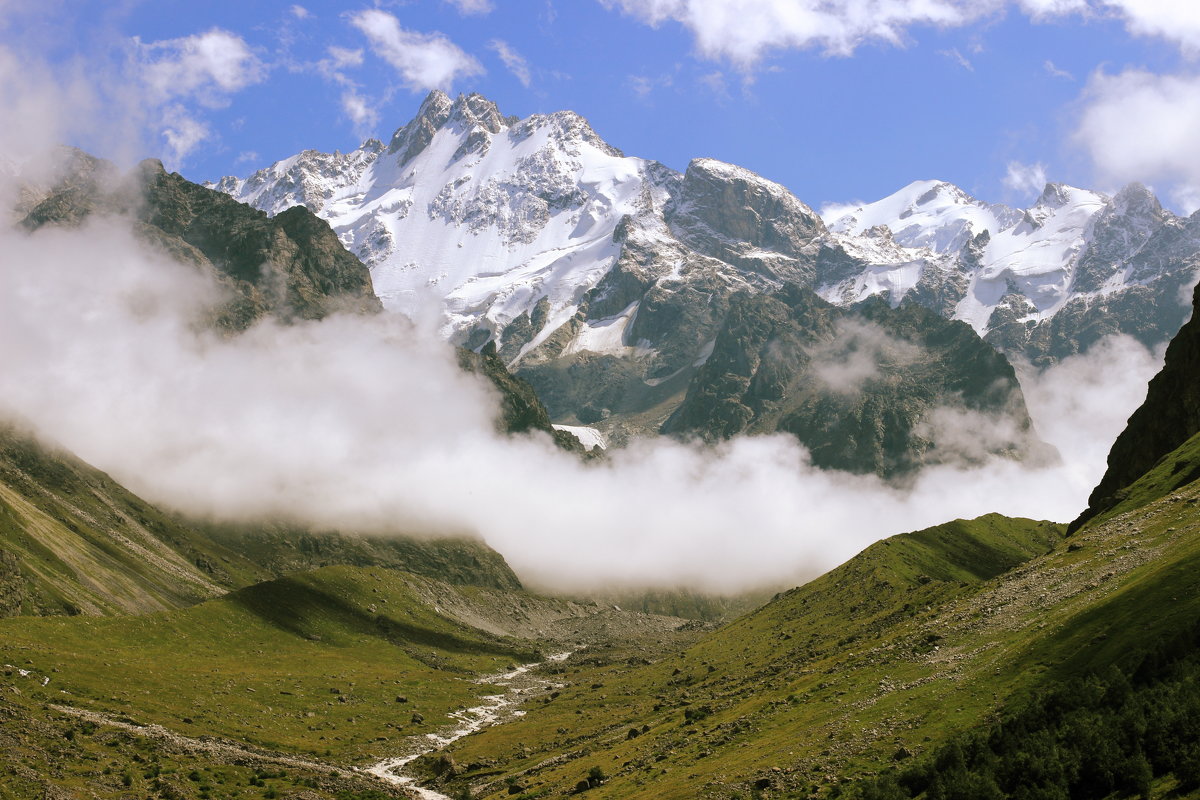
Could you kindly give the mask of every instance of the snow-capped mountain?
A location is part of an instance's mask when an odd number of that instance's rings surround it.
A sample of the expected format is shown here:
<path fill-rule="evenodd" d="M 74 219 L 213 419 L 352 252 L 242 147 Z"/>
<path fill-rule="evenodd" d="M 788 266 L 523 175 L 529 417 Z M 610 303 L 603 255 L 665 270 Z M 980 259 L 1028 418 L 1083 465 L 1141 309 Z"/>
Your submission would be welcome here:
<path fill-rule="evenodd" d="M 431 296 L 443 302 L 451 335 L 483 326 L 498 333 L 521 313 L 532 314 L 544 297 L 554 328 L 573 316 L 582 297 L 609 270 L 619 249 L 612 235 L 619 221 L 645 204 L 647 161 L 626 157 L 602 141 L 582 118 L 568 111 L 521 120 L 503 117 L 494 104 L 474 94 L 452 102 L 444 93 L 430 93 L 413 121 L 396 132 L 388 146 L 374 139 L 348 155 L 306 151 L 241 180 L 226 178 L 215 187 L 271 214 L 301 203 L 328 220 L 346 246 L 370 267 L 376 291 L 387 308 L 413 314 L 422 312 Z"/>
<path fill-rule="evenodd" d="M 1053 183 L 1030 209 L 983 203 L 948 182 L 917 181 L 889 197 L 825 220 L 785 188 L 742 168 L 709 159 L 695 159 L 683 175 L 654 161 L 626 156 L 600 139 L 584 119 L 568 111 L 519 119 L 503 116 L 494 104 L 477 94 L 452 99 L 435 90 L 388 144 L 372 139 L 350 154 L 305 151 L 242 179 L 228 177 L 210 185 L 271 214 L 302 204 L 329 221 L 345 245 L 371 267 L 375 289 L 386 307 L 416 315 L 440 308 L 447 338 L 476 349 L 492 340 L 508 364 L 534 383 L 559 423 L 593 423 L 612 415 L 641 430 L 658 426 L 678 404 L 689 382 L 713 348 L 733 294 L 773 292 L 790 283 L 809 288 L 836 305 L 851 306 L 873 295 L 884 295 L 894 307 L 907 299 L 966 322 L 997 347 L 1044 364 L 1084 348 L 1107 332 L 1125 331 L 1153 344 L 1170 339 L 1188 311 L 1183 291 L 1200 263 L 1200 220 L 1172 216 L 1145 188 L 1134 184 L 1112 197 Z"/>
<path fill-rule="evenodd" d="M 1161 264 L 1161 270 L 1139 267 L 1138 258 L 1156 236 L 1163 241 L 1190 227 L 1164 210 L 1147 188 L 1134 184 L 1112 197 L 1059 184 L 1049 184 L 1034 206 L 1024 211 L 978 201 L 950 183 L 919 181 L 888 197 L 829 219 L 829 229 L 847 251 L 869 260 L 874 268 L 818 288 L 820 294 L 835 303 L 853 302 L 887 290 L 894 300 L 915 289 L 927 274 L 957 278 L 959 298 L 944 310 L 985 336 L 1006 323 L 1003 312 L 1015 302 L 1023 313 L 1015 320 L 1022 325 L 1046 323 L 1070 303 L 1100 302 L 1181 268 L 1186 276 L 1191 270 L 1187 265 Z M 862 247 L 863 237 L 877 240 L 874 252 Z M 1200 239 L 1186 234 L 1193 249 L 1200 249 Z"/>

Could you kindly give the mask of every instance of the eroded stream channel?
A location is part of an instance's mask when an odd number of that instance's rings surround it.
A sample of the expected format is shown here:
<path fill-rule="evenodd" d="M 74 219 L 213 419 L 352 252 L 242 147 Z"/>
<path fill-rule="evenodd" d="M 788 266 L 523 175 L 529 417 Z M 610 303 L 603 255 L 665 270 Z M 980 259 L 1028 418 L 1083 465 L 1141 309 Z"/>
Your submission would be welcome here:
<path fill-rule="evenodd" d="M 453 800 L 438 792 L 418 785 L 415 778 L 402 772 L 406 766 L 422 756 L 433 753 L 464 737 L 488 727 L 525 715 L 518 707 L 530 696 L 553 688 L 562 688 L 562 684 L 537 676 L 534 671 L 547 663 L 565 661 L 572 652 L 564 652 L 548 656 L 546 661 L 522 665 L 510 671 L 478 678 L 475 682 L 479 684 L 503 686 L 504 693 L 482 696 L 482 704 L 455 712 L 450 715 L 460 725 L 411 739 L 416 748 L 407 755 L 386 759 L 368 767 L 365 771 L 391 784 L 403 787 L 423 800 Z"/>

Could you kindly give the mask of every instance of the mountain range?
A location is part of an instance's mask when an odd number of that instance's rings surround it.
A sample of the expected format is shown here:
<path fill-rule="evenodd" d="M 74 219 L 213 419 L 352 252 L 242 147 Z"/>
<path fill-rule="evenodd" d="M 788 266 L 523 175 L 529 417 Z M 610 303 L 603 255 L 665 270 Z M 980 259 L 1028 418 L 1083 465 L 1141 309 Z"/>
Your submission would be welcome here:
<path fill-rule="evenodd" d="M 272 215 L 302 205 L 328 221 L 346 247 L 370 267 L 377 294 L 386 308 L 410 313 L 440 302 L 444 336 L 472 350 L 492 341 L 508 367 L 535 385 L 557 423 L 593 426 L 614 443 L 674 428 L 691 380 L 703 369 L 718 342 L 735 295 L 771 295 L 787 287 L 800 287 L 843 309 L 877 296 L 894 308 L 916 303 L 949 320 L 962 321 L 1008 357 L 1043 367 L 1089 347 L 1108 334 L 1127 333 L 1152 348 L 1166 343 L 1186 318 L 1200 250 L 1200 218 L 1172 215 L 1143 185 L 1131 184 L 1112 196 L 1052 183 L 1029 209 L 982 202 L 950 183 L 920 180 L 877 202 L 819 214 L 781 185 L 734 165 L 698 157 L 681 174 L 655 161 L 626 155 L 600 138 L 585 120 L 569 110 L 517 120 L 480 95 L 450 97 L 434 90 L 388 143 L 371 139 L 351 153 L 304 151 L 243 178 L 227 177 L 209 185 Z"/>

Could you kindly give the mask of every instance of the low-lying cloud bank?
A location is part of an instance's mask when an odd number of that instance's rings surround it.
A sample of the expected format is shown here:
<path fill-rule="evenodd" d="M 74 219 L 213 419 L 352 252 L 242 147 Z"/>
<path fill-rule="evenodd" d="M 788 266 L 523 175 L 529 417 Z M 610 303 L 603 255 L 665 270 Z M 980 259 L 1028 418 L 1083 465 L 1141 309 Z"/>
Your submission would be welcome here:
<path fill-rule="evenodd" d="M 1064 454 L 1060 467 L 1036 468 L 997 458 L 973 467 L 928 468 L 909 489 L 899 490 L 875 478 L 815 470 L 802 447 L 787 436 L 740 438 L 711 449 L 654 439 L 614 453 L 605 464 L 586 464 L 555 449 L 545 437 L 504 438 L 493 431 L 494 396 L 488 386 L 457 368 L 451 349 L 433 334 L 397 316 L 339 317 L 289 327 L 266 321 L 240 336 L 225 338 L 194 324 L 219 291 L 197 272 L 144 248 L 121 221 L 109 219 L 80 228 L 0 233 L 0 409 L 26 421 L 150 500 L 199 516 L 241 520 L 285 518 L 342 530 L 478 535 L 502 553 L 528 583 L 554 589 L 687 584 L 718 591 L 792 583 L 839 563 L 879 537 L 990 511 L 1063 521 L 1074 517 L 1103 471 L 1107 449 L 1141 399 L 1159 360 L 1131 340 L 1116 340 L 1025 382 L 1029 405 L 1041 434 Z"/>

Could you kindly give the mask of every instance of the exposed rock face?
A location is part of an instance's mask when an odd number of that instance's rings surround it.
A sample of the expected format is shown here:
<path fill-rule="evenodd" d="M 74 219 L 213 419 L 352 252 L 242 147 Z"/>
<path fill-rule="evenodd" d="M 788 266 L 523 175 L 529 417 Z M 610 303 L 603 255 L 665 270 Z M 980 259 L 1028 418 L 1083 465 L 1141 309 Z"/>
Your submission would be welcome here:
<path fill-rule="evenodd" d="M 878 298 L 848 310 L 834 307 L 806 289 L 790 286 L 772 295 L 741 293 L 735 295 L 711 355 L 690 385 L 685 400 L 663 427 L 666 432 L 718 439 L 741 433 L 789 432 L 810 449 L 815 466 L 898 477 L 920 465 L 945 461 L 974 461 L 995 453 L 1014 457 L 1049 456 L 1034 434 L 1013 369 L 1004 358 L 961 323 L 947 321 L 912 302 L 893 309 Z M 975 441 L 964 449 L 963 425 L 971 425 Z"/>
<path fill-rule="evenodd" d="M 607 144 L 578 116 L 567 111 L 515 121 L 478 94 L 451 98 L 434 91 L 386 148 L 372 141 L 353 153 L 328 155 L 307 151 L 245 178 L 223 178 L 216 187 L 274 215 L 297 203 L 316 210 L 371 269 L 383 305 L 406 312 L 431 295 L 443 303 L 446 337 L 475 351 L 492 341 L 504 362 L 533 385 L 558 423 L 595 425 L 614 443 L 657 431 L 682 403 L 689 384 L 711 353 L 736 293 L 773 294 L 789 283 L 811 289 L 835 306 L 850 307 L 877 295 L 896 307 L 908 300 L 945 317 L 963 320 L 999 349 L 1043 366 L 1085 349 L 1107 333 L 1128 333 L 1153 346 L 1169 339 L 1187 312 L 1177 295 L 1200 267 L 1200 228 L 1165 211 L 1144 187 L 1133 185 L 1112 197 L 1051 183 L 1029 210 L 984 203 L 946 182 L 919 181 L 884 199 L 823 220 L 785 188 L 744 169 L 710 159 L 696 159 L 682 175 L 655 162 L 625 156 Z"/>
<path fill-rule="evenodd" d="M 1145 474 L 1160 460 L 1200 431 L 1200 318 L 1194 313 L 1168 346 L 1164 368 L 1150 382 L 1145 402 L 1130 418 L 1126 428 L 1117 439 L 1109 455 L 1107 472 L 1090 496 L 1088 507 L 1072 525 L 1073 530 L 1120 502 L 1119 492 Z M 1200 287 L 1193 296 L 1194 308 L 1200 308 Z"/>
<path fill-rule="evenodd" d="M 130 176 L 120 176 L 108 165 L 77 151 L 71 154 L 64 179 L 40 202 L 33 206 L 22 223 L 31 230 L 47 224 L 77 225 L 92 214 L 130 213 L 140 224 L 138 232 L 146 240 L 173 257 L 196 264 L 232 290 L 234 298 L 215 313 L 218 326 L 241 331 L 268 313 L 281 319 L 319 319 L 335 311 L 372 312 L 382 309 L 374 294 L 369 271 L 345 249 L 327 224 L 303 207 L 294 207 L 272 218 L 225 195 L 194 184 L 176 174 L 167 174 L 158 161 L 146 161 Z"/>
<path fill-rule="evenodd" d="M 812 283 L 814 275 L 813 265 L 818 237 L 825 233 L 825 227 L 818 215 L 781 186 L 743 169 L 711 159 L 696 159 L 690 163 L 665 209 L 665 217 L 672 232 L 696 252 L 711 256 L 750 272 L 759 272 L 771 279 L 807 285 Z"/>
<path fill-rule="evenodd" d="M 569 451 L 583 453 L 583 448 L 578 439 L 568 433 L 553 429 L 548 412 L 531 386 L 525 381 L 511 374 L 497 355 L 494 345 L 489 343 L 479 354 L 461 348 L 457 351 L 460 365 L 468 371 L 484 375 L 497 387 L 501 396 L 501 414 L 497 421 L 498 428 L 505 433 L 524 433 L 534 431 L 542 431 L 550 434 L 558 446 Z"/>

